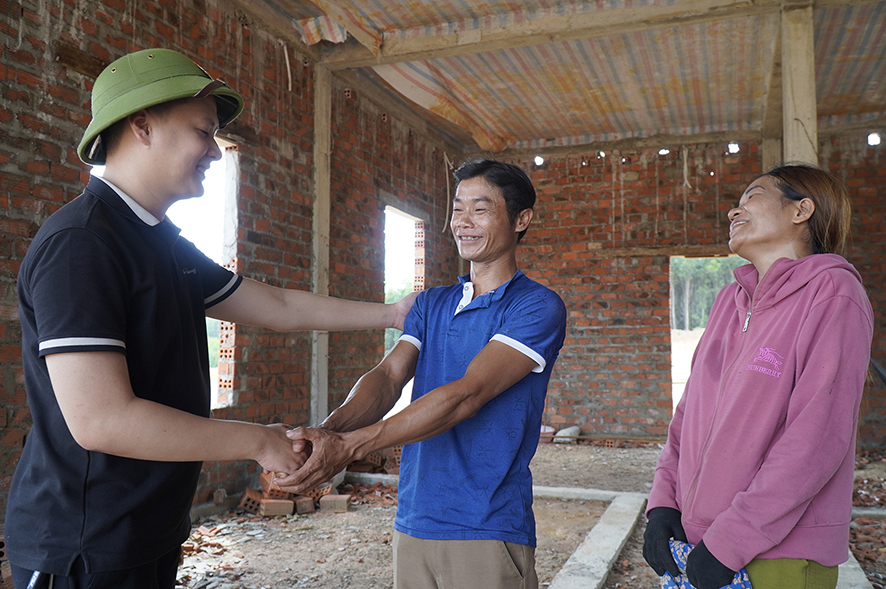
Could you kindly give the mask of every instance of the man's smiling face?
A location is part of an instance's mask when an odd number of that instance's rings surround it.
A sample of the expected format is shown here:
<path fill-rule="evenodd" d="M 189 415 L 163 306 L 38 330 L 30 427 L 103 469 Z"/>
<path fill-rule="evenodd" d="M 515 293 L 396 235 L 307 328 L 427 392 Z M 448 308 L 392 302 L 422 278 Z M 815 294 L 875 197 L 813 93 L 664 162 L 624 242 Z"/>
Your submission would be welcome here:
<path fill-rule="evenodd" d="M 480 176 L 461 181 L 456 189 L 450 226 L 460 255 L 463 259 L 475 263 L 491 262 L 511 253 L 516 246 L 518 233 L 515 222 L 511 222 L 508 215 L 506 203 L 500 189 Z"/>

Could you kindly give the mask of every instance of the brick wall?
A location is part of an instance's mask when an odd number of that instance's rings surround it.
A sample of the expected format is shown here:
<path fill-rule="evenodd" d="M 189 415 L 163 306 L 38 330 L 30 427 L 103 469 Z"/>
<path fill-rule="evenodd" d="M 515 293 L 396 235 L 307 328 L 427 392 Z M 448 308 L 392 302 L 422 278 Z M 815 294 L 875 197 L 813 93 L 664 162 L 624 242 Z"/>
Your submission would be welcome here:
<path fill-rule="evenodd" d="M 820 164 L 842 179 L 848 186 L 852 197 L 853 215 L 853 230 L 845 256 L 857 267 L 863 279 L 874 310 L 874 335 L 872 347 L 872 357 L 886 367 L 886 256 L 886 146 L 867 146 L 866 131 L 854 134 L 830 138 L 821 143 Z M 886 446 L 886 386 L 880 381 L 871 379 L 861 406 L 859 424 L 859 443 L 863 446 Z M 881 136 L 886 136 L 886 129 L 880 129 Z"/>
<path fill-rule="evenodd" d="M 278 286 L 310 290 L 311 280 L 313 65 L 222 0 L 148 1 L 108 1 L 100 3 L 73 0 L 63 3 L 0 1 L 0 122 L 3 128 L 0 150 L 0 371 L 4 409 L 0 413 L 0 511 L 4 510 L 8 487 L 30 425 L 23 384 L 15 279 L 29 241 L 47 216 L 79 194 L 89 175 L 74 150 L 90 117 L 89 108 L 93 77 L 55 62 L 59 46 L 74 47 L 85 67 L 105 64 L 130 51 L 158 45 L 183 51 L 207 68 L 211 75 L 224 77 L 247 98 L 247 108 L 237 122 L 222 132 L 238 144 L 240 172 L 236 269 L 240 274 Z M 353 299 L 383 300 L 382 189 L 416 205 L 436 225 L 446 200 L 441 150 L 410 134 L 409 129 L 388 112 L 382 122 L 376 108 L 357 95 L 347 103 L 338 92 L 334 103 L 334 136 L 352 124 L 350 140 L 334 143 L 336 163 L 349 163 L 334 172 L 332 229 L 333 264 L 331 283 L 332 294 Z M 310 335 L 282 334 L 237 325 L 231 333 L 235 342 L 233 394 L 238 401 L 234 406 L 214 411 L 216 417 L 266 423 L 274 421 L 305 425 L 309 418 Z M 333 394 L 340 398 L 355 377 L 382 357 L 382 332 L 354 334 L 354 339 L 335 339 L 330 351 Z M 255 463 L 206 463 L 195 503 L 207 502 L 218 487 L 237 495 L 256 471 Z M 347 186 L 353 170 L 361 171 L 356 183 Z M 438 262 L 428 272 L 444 272 L 444 264 Z"/>
<path fill-rule="evenodd" d="M 700 145 L 687 147 L 685 186 L 682 151 L 672 146 L 669 154 L 659 155 L 658 148 L 550 158 L 539 168 L 530 160 L 519 162 L 529 172 L 539 194 L 536 219 L 521 248 L 520 261 L 527 273 L 561 293 L 570 314 L 566 340 L 552 378 L 544 422 L 558 428 L 578 424 L 584 433 L 642 437 L 664 435 L 671 415 L 669 295 L 669 256 L 638 255 L 627 247 L 721 245 L 728 243 L 726 215 L 750 181 L 761 172 L 759 145 L 745 142 L 737 154 L 726 154 L 726 145 Z M 886 295 L 881 286 L 886 276 L 884 272 L 886 165 L 883 149 L 867 147 L 864 132 L 822 142 L 822 163 L 849 184 L 854 208 L 853 244 L 847 255 L 864 277 L 877 317 L 873 357 L 886 363 Z M 886 430 L 883 384 L 868 386 L 862 409 L 860 440 L 863 445 L 884 445 Z"/>
<path fill-rule="evenodd" d="M 330 295 L 351 299 L 383 301 L 384 285 L 384 208 L 390 205 L 424 221 L 432 227 L 442 227 L 449 213 L 449 198 L 446 193 L 446 176 L 448 172 L 441 148 L 419 139 L 415 132 L 383 109 L 369 102 L 343 82 L 335 82 L 332 96 L 333 120 L 331 168 L 331 217 L 333 225 L 330 230 Z M 332 410 L 341 403 L 357 379 L 378 363 L 384 353 L 384 334 L 380 331 L 355 333 L 330 333 L 330 357 L 329 406 Z M 429 286 L 450 283 L 457 273 L 456 254 L 450 236 L 431 230 L 425 240 L 426 256 L 430 261 L 425 270 Z"/>

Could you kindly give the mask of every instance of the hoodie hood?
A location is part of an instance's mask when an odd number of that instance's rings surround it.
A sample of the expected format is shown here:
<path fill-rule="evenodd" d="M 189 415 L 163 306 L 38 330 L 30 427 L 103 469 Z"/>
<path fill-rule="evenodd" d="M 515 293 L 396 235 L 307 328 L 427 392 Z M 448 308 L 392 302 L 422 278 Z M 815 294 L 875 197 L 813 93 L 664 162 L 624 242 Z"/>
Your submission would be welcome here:
<path fill-rule="evenodd" d="M 740 287 L 736 294 L 736 302 L 739 308 L 745 310 L 749 308 L 752 299 L 756 309 L 761 309 L 778 303 L 805 286 L 814 278 L 822 272 L 831 269 L 838 269 L 846 271 L 861 285 L 862 278 L 855 268 L 841 256 L 834 254 L 813 254 L 797 259 L 781 258 L 774 263 L 763 278 L 762 282 L 758 282 L 758 271 L 752 263 L 734 269 L 734 275 Z"/>

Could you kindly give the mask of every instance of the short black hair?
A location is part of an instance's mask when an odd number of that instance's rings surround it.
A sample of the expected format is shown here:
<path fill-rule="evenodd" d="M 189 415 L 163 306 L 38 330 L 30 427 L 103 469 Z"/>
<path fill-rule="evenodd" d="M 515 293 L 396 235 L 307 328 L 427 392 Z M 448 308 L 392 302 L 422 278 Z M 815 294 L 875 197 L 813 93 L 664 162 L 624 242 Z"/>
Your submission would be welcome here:
<path fill-rule="evenodd" d="M 526 209 L 533 209 L 536 199 L 536 192 L 529 178 L 523 169 L 515 165 L 490 159 L 476 159 L 464 162 L 453 172 L 453 176 L 459 182 L 473 178 L 480 177 L 500 189 L 506 204 L 509 221 L 513 224 L 520 212 Z M 522 230 L 518 236 L 518 242 L 522 239 L 527 230 Z"/>

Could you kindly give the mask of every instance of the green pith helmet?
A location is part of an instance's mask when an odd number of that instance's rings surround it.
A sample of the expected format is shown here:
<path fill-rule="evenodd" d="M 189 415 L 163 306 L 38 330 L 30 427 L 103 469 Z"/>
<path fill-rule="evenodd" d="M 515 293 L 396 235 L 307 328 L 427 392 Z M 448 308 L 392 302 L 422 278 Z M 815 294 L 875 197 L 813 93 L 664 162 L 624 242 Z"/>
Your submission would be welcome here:
<path fill-rule="evenodd" d="M 129 54 L 111 63 L 96 79 L 92 94 L 92 118 L 78 147 L 78 155 L 83 162 L 93 165 L 105 164 L 105 150 L 100 141 L 100 133 L 118 121 L 142 109 L 169 101 L 190 97 L 203 97 L 211 94 L 217 101 L 220 129 L 234 120 L 243 110 L 244 102 L 243 97 L 220 80 L 213 80 L 209 74 L 185 55 L 166 49 L 148 49 Z"/>

